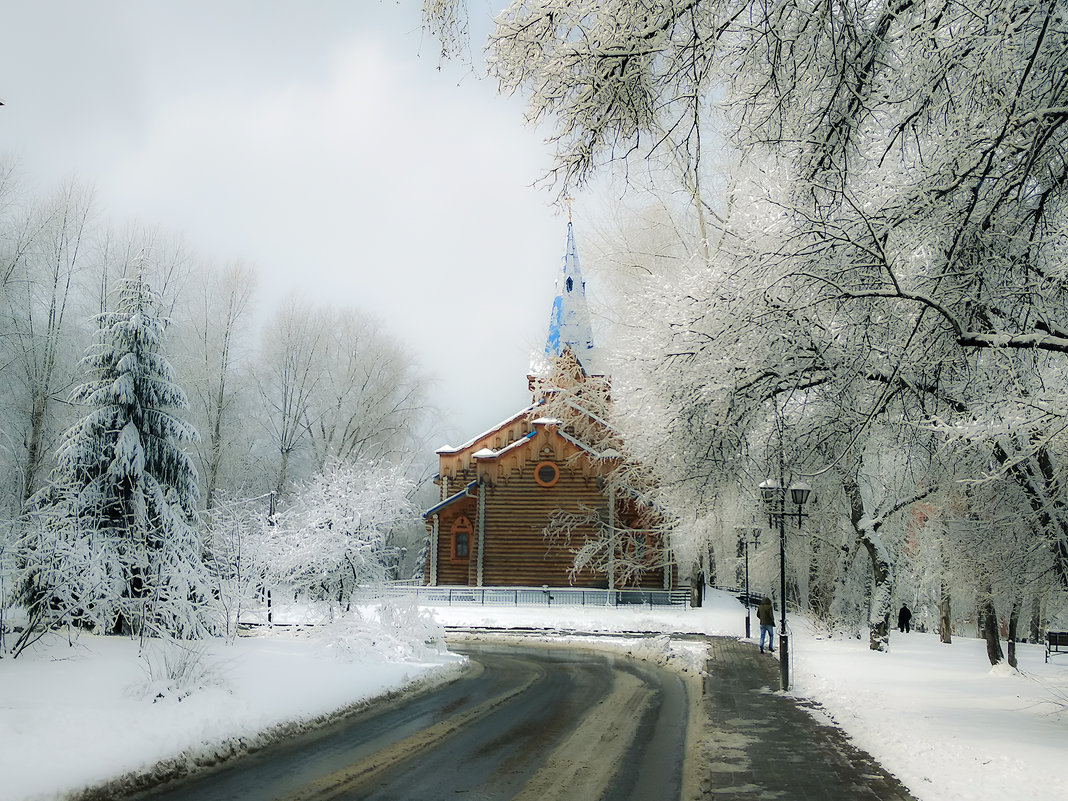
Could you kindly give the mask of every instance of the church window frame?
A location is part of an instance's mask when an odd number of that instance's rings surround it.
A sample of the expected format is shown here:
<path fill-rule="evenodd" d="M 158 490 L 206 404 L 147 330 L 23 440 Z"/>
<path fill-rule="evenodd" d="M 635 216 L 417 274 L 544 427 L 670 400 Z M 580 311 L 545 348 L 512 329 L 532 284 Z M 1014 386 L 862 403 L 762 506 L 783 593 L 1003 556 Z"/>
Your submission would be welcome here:
<path fill-rule="evenodd" d="M 539 486 L 549 488 L 555 486 L 559 480 L 560 476 L 560 471 L 555 462 L 549 461 L 541 461 L 535 466 L 534 473 L 534 480 Z"/>
<path fill-rule="evenodd" d="M 450 529 L 450 560 L 454 562 L 468 562 L 470 557 L 472 537 L 474 530 L 471 522 L 466 516 L 460 515 L 453 523 Z"/>

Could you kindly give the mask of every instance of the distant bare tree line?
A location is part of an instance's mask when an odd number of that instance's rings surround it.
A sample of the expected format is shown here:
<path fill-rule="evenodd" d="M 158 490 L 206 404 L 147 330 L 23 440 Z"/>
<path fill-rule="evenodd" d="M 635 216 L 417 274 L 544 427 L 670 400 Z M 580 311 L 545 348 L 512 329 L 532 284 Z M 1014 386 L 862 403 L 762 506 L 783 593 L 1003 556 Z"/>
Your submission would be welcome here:
<path fill-rule="evenodd" d="M 269 313 L 256 308 L 257 275 L 254 267 L 240 262 L 219 266 L 193 252 L 181 239 L 155 227 L 109 225 L 86 187 L 73 180 L 43 196 L 25 189 L 14 159 L 0 164 L 0 466 L 0 508 L 12 517 L 48 479 L 58 438 L 77 416 L 68 396 L 78 379 L 79 361 L 93 331 L 92 316 L 105 309 L 111 288 L 137 264 L 161 296 L 168 323 L 168 349 L 180 382 L 190 397 L 189 419 L 201 435 L 193 456 L 201 479 L 201 505 L 210 510 L 220 496 L 232 498 L 267 495 L 272 490 L 283 500 L 296 485 L 313 478 L 331 458 L 353 461 L 388 461 L 418 472 L 425 456 L 423 438 L 428 415 L 425 377 L 417 369 L 412 355 L 371 313 L 355 308 L 319 307 L 298 297 Z"/>

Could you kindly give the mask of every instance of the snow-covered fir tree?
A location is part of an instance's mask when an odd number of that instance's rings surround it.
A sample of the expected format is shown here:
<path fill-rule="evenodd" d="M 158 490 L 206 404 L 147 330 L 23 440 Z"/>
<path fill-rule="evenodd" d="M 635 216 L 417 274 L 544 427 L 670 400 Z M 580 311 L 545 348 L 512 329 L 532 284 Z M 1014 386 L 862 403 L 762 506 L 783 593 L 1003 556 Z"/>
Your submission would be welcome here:
<path fill-rule="evenodd" d="M 68 617 L 110 632 L 191 636 L 204 628 L 210 593 L 195 517 L 199 491 L 197 473 L 182 444 L 196 439 L 196 431 L 172 412 L 188 405 L 163 352 L 166 323 L 157 313 L 159 298 L 139 274 L 118 286 L 113 309 L 97 316 L 98 334 L 82 361 L 88 379 L 72 393 L 72 401 L 89 407 L 87 414 L 64 434 L 51 485 L 37 495 L 34 503 L 39 524 L 31 529 L 26 587 L 32 603 L 52 610 L 37 615 L 43 626 L 60 624 Z M 51 559 L 54 553 L 67 554 L 64 560 Z"/>

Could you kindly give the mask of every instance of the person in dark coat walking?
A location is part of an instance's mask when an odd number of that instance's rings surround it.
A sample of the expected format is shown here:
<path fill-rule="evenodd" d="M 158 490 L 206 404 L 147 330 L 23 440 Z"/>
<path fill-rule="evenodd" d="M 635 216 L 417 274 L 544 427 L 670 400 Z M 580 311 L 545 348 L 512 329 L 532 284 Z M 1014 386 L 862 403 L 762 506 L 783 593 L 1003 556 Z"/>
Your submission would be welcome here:
<path fill-rule="evenodd" d="M 911 610 L 908 609 L 907 605 L 903 604 L 898 616 L 898 630 L 907 634 L 910 630 L 910 623 L 912 615 Z"/>
<path fill-rule="evenodd" d="M 760 652 L 764 653 L 764 646 L 766 636 L 770 652 L 774 652 L 774 630 L 775 622 L 773 606 L 770 598 L 765 596 L 760 603 L 758 607 L 757 614 L 760 625 Z"/>

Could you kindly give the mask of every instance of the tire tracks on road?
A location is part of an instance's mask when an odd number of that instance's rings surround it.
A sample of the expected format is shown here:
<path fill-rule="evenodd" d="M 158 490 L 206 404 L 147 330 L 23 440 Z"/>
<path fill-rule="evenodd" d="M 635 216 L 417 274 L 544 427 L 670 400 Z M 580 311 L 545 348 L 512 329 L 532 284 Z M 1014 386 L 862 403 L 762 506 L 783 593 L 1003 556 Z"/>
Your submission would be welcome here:
<path fill-rule="evenodd" d="M 352 792 L 381 774 L 430 749 L 438 746 L 444 741 L 530 689 L 544 674 L 544 668 L 539 668 L 520 684 L 465 711 L 450 716 L 345 768 L 316 780 L 298 792 L 284 797 L 281 801 L 330 801 Z"/>
<path fill-rule="evenodd" d="M 601 798 L 636 737 L 641 719 L 651 700 L 649 690 L 644 681 L 629 673 L 617 672 L 614 677 L 612 691 L 582 721 L 560 745 L 550 753 L 545 763 L 514 797 L 512 801 L 560 801 L 579 798 L 591 801 Z"/>

